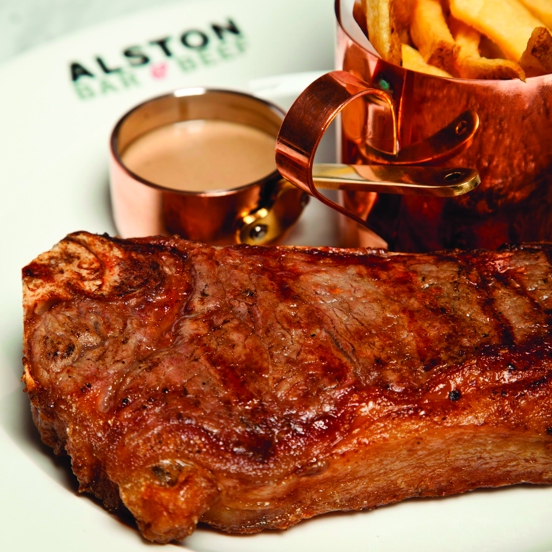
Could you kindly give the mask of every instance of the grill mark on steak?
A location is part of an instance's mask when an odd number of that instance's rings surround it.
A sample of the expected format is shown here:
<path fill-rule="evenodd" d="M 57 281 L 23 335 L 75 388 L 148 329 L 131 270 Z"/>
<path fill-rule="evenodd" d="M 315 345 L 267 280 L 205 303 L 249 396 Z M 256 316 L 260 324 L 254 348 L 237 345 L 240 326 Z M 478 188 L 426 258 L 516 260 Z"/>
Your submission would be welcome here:
<path fill-rule="evenodd" d="M 24 379 L 42 439 L 58 453 L 68 452 L 81 489 L 98 495 L 110 509 L 122 502 L 136 518 L 143 536 L 158 543 L 186 537 L 200 520 L 225 531 L 245 533 L 288 527 L 306 518 L 329 511 L 370 508 L 415 496 L 437 496 L 521 482 L 548 483 L 552 482 L 552 428 L 551 246 L 524 246 L 496 252 L 452 252 L 417 255 L 321 248 L 210 247 L 173 238 L 123 240 L 80 233 L 71 235 L 24 269 L 25 344 Z"/>

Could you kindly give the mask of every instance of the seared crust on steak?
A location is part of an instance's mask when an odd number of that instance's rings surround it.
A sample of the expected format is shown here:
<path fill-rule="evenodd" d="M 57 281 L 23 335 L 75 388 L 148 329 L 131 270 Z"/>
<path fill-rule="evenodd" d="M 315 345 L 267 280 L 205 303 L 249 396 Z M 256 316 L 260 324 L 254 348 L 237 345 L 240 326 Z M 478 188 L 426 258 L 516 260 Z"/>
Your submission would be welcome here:
<path fill-rule="evenodd" d="M 552 245 L 525 246 L 493 252 L 445 252 L 434 254 L 392 254 L 378 251 L 246 246 L 212 247 L 167 237 L 125 240 L 75 232 L 24 268 L 24 381 L 42 439 L 58 453 L 69 453 L 81 490 L 97 494 L 110 509 L 123 503 L 135 517 L 145 538 L 163 543 L 190 535 L 199 520 L 227 532 L 250 533 L 269 528 L 283 529 L 310 517 L 330 511 L 368 509 L 412 497 L 443 496 L 479 488 L 521 483 L 548 484 L 552 482 Z"/>

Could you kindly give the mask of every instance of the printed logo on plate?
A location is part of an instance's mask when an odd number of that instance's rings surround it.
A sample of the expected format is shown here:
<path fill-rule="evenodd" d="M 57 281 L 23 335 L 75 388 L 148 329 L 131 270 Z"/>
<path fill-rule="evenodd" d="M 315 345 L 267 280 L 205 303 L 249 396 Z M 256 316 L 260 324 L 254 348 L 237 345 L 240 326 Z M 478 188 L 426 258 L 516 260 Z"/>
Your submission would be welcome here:
<path fill-rule="evenodd" d="M 138 87 L 147 81 L 164 79 L 176 71 L 189 74 L 201 69 L 228 62 L 243 55 L 247 48 L 247 42 L 240 26 L 230 17 L 221 21 L 211 22 L 203 28 L 193 28 L 176 35 L 170 35 L 145 41 L 140 44 L 125 47 L 120 52 L 107 55 L 96 56 L 89 61 L 75 60 L 69 64 L 69 75 L 75 91 L 79 99 L 86 101 Z"/>

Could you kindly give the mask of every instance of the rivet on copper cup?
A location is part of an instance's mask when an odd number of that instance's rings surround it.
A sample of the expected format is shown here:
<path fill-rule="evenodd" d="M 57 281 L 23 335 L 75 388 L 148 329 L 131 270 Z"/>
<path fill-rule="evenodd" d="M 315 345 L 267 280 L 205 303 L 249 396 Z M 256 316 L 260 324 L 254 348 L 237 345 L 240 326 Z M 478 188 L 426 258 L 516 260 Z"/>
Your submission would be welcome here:
<path fill-rule="evenodd" d="M 285 113 L 272 104 L 247 94 L 234 91 L 199 88 L 188 88 L 146 101 L 125 114 L 116 125 L 111 135 L 110 179 L 113 214 L 118 233 L 123 237 L 137 237 L 160 234 L 177 234 L 187 239 L 209 243 L 244 243 L 263 244 L 278 241 L 299 217 L 306 203 L 304 193 L 283 179 L 277 171 L 274 158 L 275 140 Z"/>

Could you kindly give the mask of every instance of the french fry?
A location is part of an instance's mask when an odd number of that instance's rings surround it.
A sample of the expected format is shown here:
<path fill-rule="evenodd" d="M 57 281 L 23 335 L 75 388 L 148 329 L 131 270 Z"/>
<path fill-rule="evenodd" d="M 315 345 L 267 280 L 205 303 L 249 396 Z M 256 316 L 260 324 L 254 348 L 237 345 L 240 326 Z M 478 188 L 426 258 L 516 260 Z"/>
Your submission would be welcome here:
<path fill-rule="evenodd" d="M 552 0 L 520 0 L 531 13 L 540 20 L 550 29 L 552 29 Z"/>
<path fill-rule="evenodd" d="M 449 73 L 444 70 L 429 64 L 426 62 L 420 52 L 416 49 L 406 44 L 402 44 L 402 55 L 403 67 L 414 71 L 433 75 L 443 77 L 453 77 Z"/>
<path fill-rule="evenodd" d="M 392 7 L 393 12 L 392 16 L 395 22 L 398 34 L 402 43 L 408 43 L 410 40 L 410 34 L 409 32 L 411 20 L 411 16 L 416 0 L 395 0 Z"/>
<path fill-rule="evenodd" d="M 447 77 L 456 77 L 472 79 L 522 79 L 544 74 L 552 74 L 552 0 L 357 0 L 359 9 L 364 12 L 361 22 L 374 46 L 383 59 L 416 71 Z"/>
<path fill-rule="evenodd" d="M 455 65 L 456 71 L 461 78 L 476 79 L 488 79 L 505 80 L 518 78 L 525 81 L 525 74 L 521 66 L 516 62 L 504 59 L 490 59 L 481 56 L 479 47 L 481 39 L 481 34 L 472 27 L 463 22 L 451 17 L 449 20 L 449 26 L 453 37 L 459 48 L 458 54 L 455 60 Z"/>
<path fill-rule="evenodd" d="M 520 64 L 530 76 L 535 76 L 552 72 L 552 33 L 545 27 L 538 27 L 534 29 L 528 42 L 527 47 L 520 60 Z"/>
<path fill-rule="evenodd" d="M 413 42 L 427 63 L 438 67 L 450 73 L 454 67 L 454 62 L 458 49 L 447 25 L 440 0 L 416 0 L 414 6 L 412 14 L 410 33 Z"/>
<path fill-rule="evenodd" d="M 393 19 L 394 11 L 393 4 L 395 0 L 364 0 L 364 6 L 365 10 L 368 34 L 368 38 L 378 53 L 384 60 L 397 65 L 401 65 L 401 44 L 397 30 L 396 23 Z"/>
<path fill-rule="evenodd" d="M 507 58 L 516 61 L 520 59 L 526 49 L 530 37 L 534 29 L 543 25 L 524 5 L 516 0 L 450 0 L 450 9 L 453 16 L 458 19 L 473 27 L 479 32 L 484 34 L 496 43 L 504 53 Z"/>

